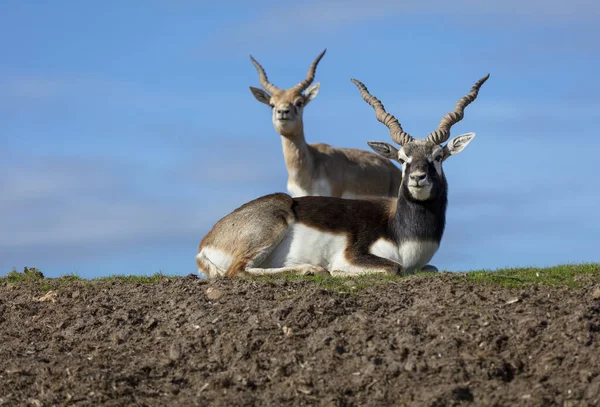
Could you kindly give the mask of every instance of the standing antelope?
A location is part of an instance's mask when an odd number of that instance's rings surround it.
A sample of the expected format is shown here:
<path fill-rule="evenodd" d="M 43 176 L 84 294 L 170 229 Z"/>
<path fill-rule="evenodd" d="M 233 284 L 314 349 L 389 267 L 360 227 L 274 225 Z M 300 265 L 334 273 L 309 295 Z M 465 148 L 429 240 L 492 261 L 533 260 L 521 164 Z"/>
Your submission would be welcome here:
<path fill-rule="evenodd" d="M 443 160 L 462 151 L 474 137 L 474 133 L 461 134 L 442 146 L 449 137 L 451 126 L 463 119 L 465 108 L 477 97 L 479 89 L 488 78 L 489 74 L 474 84 L 470 92 L 458 101 L 453 111 L 444 116 L 437 129 L 423 139 L 415 139 L 405 132 L 396 118 L 385 111 L 383 104 L 359 81 L 352 79 L 366 102 L 374 108 L 377 120 L 388 126 L 392 140 L 401 146 L 400 150 L 385 142 L 367 142 L 381 156 L 399 161 L 403 167 L 403 175 L 397 199 L 381 197 L 359 200 L 312 196 L 296 198 L 281 193 L 264 196 L 247 203 L 218 221 L 202 241 L 196 258 L 198 267 L 207 277 L 288 273 L 348 275 L 380 272 L 389 273 L 411 273 L 426 264 L 437 251 L 444 231 L 447 200 L 447 183 L 442 166 Z"/>
<path fill-rule="evenodd" d="M 293 87 L 286 90 L 277 87 L 268 81 L 265 69 L 250 55 L 251 60 L 258 72 L 261 86 L 266 90 L 250 87 L 252 93 L 256 99 L 272 108 L 272 119 L 275 129 L 281 136 L 284 158 L 288 173 L 287 190 L 294 197 L 310 195 L 356 198 L 370 196 L 395 196 L 401 181 L 401 171 L 388 160 L 364 150 L 332 147 L 326 144 L 307 144 L 304 135 L 303 108 L 318 95 L 320 83 L 312 84 L 317 66 L 326 51 L 325 49 L 310 66 L 306 78 Z"/>

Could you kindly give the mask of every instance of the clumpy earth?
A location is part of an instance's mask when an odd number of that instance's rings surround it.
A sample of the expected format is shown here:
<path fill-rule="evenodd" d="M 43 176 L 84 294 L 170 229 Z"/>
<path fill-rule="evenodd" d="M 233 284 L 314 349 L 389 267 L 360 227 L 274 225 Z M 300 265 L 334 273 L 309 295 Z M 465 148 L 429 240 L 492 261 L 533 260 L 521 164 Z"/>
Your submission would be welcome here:
<path fill-rule="evenodd" d="M 600 298 L 597 279 L 581 280 L 576 288 L 554 288 L 546 286 L 507 287 L 475 283 L 458 274 L 445 273 L 434 277 L 417 276 L 355 288 L 352 281 L 342 284 L 347 290 L 327 288 L 308 280 L 222 280 L 210 282 L 190 277 L 159 279 L 151 284 L 119 280 L 69 281 L 50 291 L 38 283 L 0 283 L 0 405 L 47 406 L 57 405 L 224 406 L 450 406 L 454 405 L 531 406 L 600 406 Z"/>

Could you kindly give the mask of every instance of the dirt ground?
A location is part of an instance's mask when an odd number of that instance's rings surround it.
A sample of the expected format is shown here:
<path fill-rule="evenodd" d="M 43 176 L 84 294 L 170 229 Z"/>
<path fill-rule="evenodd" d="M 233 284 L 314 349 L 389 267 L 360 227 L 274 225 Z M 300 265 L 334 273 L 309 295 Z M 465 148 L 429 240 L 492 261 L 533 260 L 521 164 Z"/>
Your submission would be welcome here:
<path fill-rule="evenodd" d="M 55 405 L 283 406 L 288 405 L 361 406 L 448 406 L 452 405 L 537 406 L 600 406 L 600 298 L 597 281 L 583 281 L 578 289 L 539 287 L 509 288 L 488 284 L 475 284 L 460 275 L 444 274 L 434 277 L 414 277 L 344 292 L 322 288 L 310 281 L 205 281 L 191 276 L 150 283 L 114 281 L 74 281 L 62 285 L 52 294 L 33 283 L 0 284 L 0 405 L 46 406 Z"/>

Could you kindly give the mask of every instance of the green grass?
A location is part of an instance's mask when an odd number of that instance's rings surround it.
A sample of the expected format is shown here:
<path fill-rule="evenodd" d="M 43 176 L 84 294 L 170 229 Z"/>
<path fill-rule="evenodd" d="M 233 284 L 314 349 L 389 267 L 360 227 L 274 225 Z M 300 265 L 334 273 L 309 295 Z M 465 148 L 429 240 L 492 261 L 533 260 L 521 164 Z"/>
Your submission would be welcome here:
<path fill-rule="evenodd" d="M 576 288 L 582 280 L 592 280 L 600 283 L 600 263 L 586 263 L 584 264 L 568 264 L 545 268 L 516 268 L 495 270 L 471 271 L 464 273 L 452 273 L 452 275 L 464 277 L 469 282 L 480 284 L 491 284 L 508 287 L 518 287 L 535 284 Z M 35 268 L 26 268 L 23 273 L 13 270 L 4 277 L 0 278 L 0 284 L 34 283 L 44 290 L 57 289 L 62 285 L 75 281 L 82 281 L 87 285 L 97 281 L 117 282 L 127 284 L 154 284 L 166 280 L 175 280 L 183 277 L 171 276 L 160 273 L 147 276 L 143 275 L 116 275 L 94 279 L 82 279 L 76 275 L 66 275 L 59 278 L 46 278 Z M 358 277 L 349 278 L 325 276 L 309 276 L 289 275 L 274 277 L 261 277 L 251 278 L 252 281 L 260 282 L 266 284 L 280 284 L 286 281 L 304 281 L 309 282 L 325 290 L 346 293 L 358 292 L 362 289 L 377 285 L 398 284 L 406 277 L 374 274 Z M 411 278 L 437 278 L 440 273 L 418 273 Z"/>
<path fill-rule="evenodd" d="M 465 274 L 470 281 L 477 283 L 492 284 L 497 284 L 505 286 L 521 286 L 531 284 L 539 284 L 553 286 L 577 287 L 582 279 L 586 278 L 590 278 L 596 281 L 600 281 L 600 264 L 596 263 L 589 263 L 585 264 L 558 265 L 553 267 L 543 268 L 519 268 L 505 269 L 493 271 L 472 271 Z"/>
<path fill-rule="evenodd" d="M 102 277 L 93 280 L 106 281 L 117 281 L 125 283 L 131 283 L 150 284 L 148 285 L 154 284 L 162 280 L 169 279 L 176 279 L 181 277 L 166 275 L 160 272 L 152 275 L 114 275 L 107 277 Z"/>
<path fill-rule="evenodd" d="M 160 273 L 156 273 L 152 275 L 115 275 L 93 279 L 82 279 L 76 274 L 67 274 L 57 278 L 45 278 L 40 270 L 33 268 L 25 268 L 23 272 L 19 272 L 14 269 L 5 276 L 0 278 L 0 283 L 17 284 L 17 283 L 28 284 L 34 284 L 47 291 L 52 289 L 56 289 L 65 284 L 75 281 L 79 281 L 83 282 L 87 285 L 93 283 L 93 281 L 110 281 L 126 283 L 153 284 L 165 279 L 175 279 L 179 277 L 170 276 Z"/>
<path fill-rule="evenodd" d="M 535 284 L 576 288 L 583 279 L 590 279 L 600 283 L 600 263 L 585 263 L 583 264 L 568 264 L 545 268 L 516 268 L 493 270 L 484 270 L 456 273 L 452 273 L 453 276 L 464 276 L 468 282 L 480 284 L 491 284 L 506 287 L 520 287 Z M 253 278 L 253 280 L 269 283 L 276 283 L 283 280 L 294 281 L 309 281 L 323 289 L 339 292 L 355 292 L 368 287 L 381 284 L 397 284 L 406 277 L 374 274 L 358 277 L 347 278 L 341 277 L 288 275 L 281 277 L 265 277 Z M 411 278 L 438 278 L 441 273 L 417 273 Z"/>
<path fill-rule="evenodd" d="M 55 279 L 50 279 L 44 278 L 43 274 L 38 269 L 25 267 L 23 272 L 19 272 L 14 269 L 5 276 L 0 279 L 0 283 L 5 282 L 11 284 L 23 283 L 26 284 L 37 284 L 42 290 L 47 291 L 58 287 L 69 282 L 81 280 L 81 278 L 76 274 L 68 274 Z"/>

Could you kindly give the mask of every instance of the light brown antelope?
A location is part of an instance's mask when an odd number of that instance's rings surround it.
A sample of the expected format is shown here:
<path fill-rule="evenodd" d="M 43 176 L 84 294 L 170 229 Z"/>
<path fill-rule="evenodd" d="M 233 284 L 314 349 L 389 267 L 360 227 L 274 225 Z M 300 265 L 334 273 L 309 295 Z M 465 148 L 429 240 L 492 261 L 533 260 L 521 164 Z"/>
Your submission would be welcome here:
<path fill-rule="evenodd" d="M 258 72 L 261 85 L 265 90 L 249 87 L 257 100 L 271 107 L 273 125 L 281 137 L 284 158 L 288 173 L 287 191 L 294 197 L 311 195 L 356 198 L 370 196 L 395 196 L 401 181 L 401 171 L 388 160 L 370 152 L 358 149 L 338 148 L 323 144 L 306 144 L 303 121 L 303 111 L 306 105 L 318 95 L 320 83 L 312 84 L 318 63 L 326 52 L 325 49 L 310 66 L 306 78 L 290 89 L 281 89 L 270 83 L 262 66 L 250 55 L 251 60 Z"/>
<path fill-rule="evenodd" d="M 382 156 L 399 161 L 403 167 L 403 179 L 396 199 L 382 197 L 360 200 L 313 196 L 294 198 L 282 193 L 267 195 L 247 203 L 221 219 L 203 239 L 196 257 L 199 271 L 208 277 L 289 273 L 346 275 L 370 273 L 411 273 L 425 265 L 437 251 L 444 231 L 447 202 L 447 183 L 442 165 L 447 158 L 460 152 L 469 144 L 475 134 L 471 133 L 456 136 L 444 146 L 440 145 L 449 139 L 451 126 L 463 119 L 464 109 L 477 97 L 480 86 L 488 79 L 489 74 L 475 83 L 470 92 L 458 101 L 453 111 L 444 116 L 437 129 L 423 139 L 415 139 L 405 132 L 396 118 L 385 111 L 383 104 L 360 82 L 353 79 L 364 100 L 374 108 L 377 120 L 389 127 L 391 139 L 400 145 L 400 150 L 385 142 L 368 142 L 370 146 Z"/>

